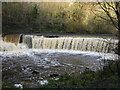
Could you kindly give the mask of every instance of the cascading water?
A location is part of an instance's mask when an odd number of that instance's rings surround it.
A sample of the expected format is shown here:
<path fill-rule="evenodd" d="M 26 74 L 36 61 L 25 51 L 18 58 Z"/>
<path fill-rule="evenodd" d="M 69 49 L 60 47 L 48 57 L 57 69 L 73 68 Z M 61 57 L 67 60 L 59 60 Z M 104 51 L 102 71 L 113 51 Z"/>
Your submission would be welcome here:
<path fill-rule="evenodd" d="M 0 51 L 3 51 L 1 52 L 6 51 L 13 51 L 21 49 L 26 49 L 27 47 L 27 45 L 23 43 L 19 43 L 20 41 L 20 39 L 21 35 L 7 35 L 4 37 L 1 36 L 0 39 Z"/>
<path fill-rule="evenodd" d="M 29 47 L 27 48 L 32 48 L 32 40 L 33 36 L 31 35 L 23 35 L 23 39 L 22 37 L 23 40 L 22 40 L 24 44 L 25 44 Z"/>
<path fill-rule="evenodd" d="M 15 45 L 19 45 L 18 44 L 20 40 L 20 36 L 22 35 L 7 35 L 5 36 L 4 37 L 4 41 L 7 42 L 14 43 Z"/>
<path fill-rule="evenodd" d="M 9 44 L 6 42 L 4 42 L 2 36 L 0 38 L 0 51 L 7 51 L 16 50 L 17 47 L 16 46 L 14 43 L 9 43 Z"/>
<path fill-rule="evenodd" d="M 32 38 L 32 48 L 37 49 L 51 49 L 66 50 L 70 50 L 85 51 L 90 51 L 97 52 L 110 53 L 114 53 L 114 51 L 117 45 L 116 46 L 117 42 L 116 40 L 105 39 L 99 38 L 82 38 L 78 37 L 76 38 L 70 37 L 66 37 L 52 38 L 48 38 L 40 36 L 35 36 L 33 37 Z"/>
<path fill-rule="evenodd" d="M 26 47 L 26 44 L 28 48 L 37 49 L 44 49 L 61 50 L 67 50 L 84 51 L 100 52 L 103 53 L 114 53 L 117 46 L 117 42 L 119 42 L 115 39 L 112 39 L 108 38 L 110 39 L 96 38 L 90 38 L 84 37 L 86 38 L 80 37 L 61 37 L 55 38 L 57 37 L 50 38 L 42 36 L 28 35 L 7 35 L 4 37 L 4 41 L 13 43 L 21 48 L 21 49 Z M 13 46 L 15 47 L 14 44 Z"/>

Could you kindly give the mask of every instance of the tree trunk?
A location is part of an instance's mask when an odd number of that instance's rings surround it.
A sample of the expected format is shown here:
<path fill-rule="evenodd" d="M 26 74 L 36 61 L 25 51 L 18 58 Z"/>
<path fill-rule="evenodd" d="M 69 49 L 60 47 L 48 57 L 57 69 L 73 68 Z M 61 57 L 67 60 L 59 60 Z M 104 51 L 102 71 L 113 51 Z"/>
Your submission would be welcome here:
<path fill-rule="evenodd" d="M 118 71 L 117 69 L 119 78 L 120 76 L 120 15 L 118 18 L 118 40 L 119 38 L 118 45 L 118 56 L 117 67 Z"/>
<path fill-rule="evenodd" d="M 118 22 L 118 40 L 119 38 L 118 47 L 118 54 L 120 57 L 120 10 L 119 12 L 120 7 L 117 12 L 116 11 Z M 118 4 L 119 6 L 119 1 Z"/>

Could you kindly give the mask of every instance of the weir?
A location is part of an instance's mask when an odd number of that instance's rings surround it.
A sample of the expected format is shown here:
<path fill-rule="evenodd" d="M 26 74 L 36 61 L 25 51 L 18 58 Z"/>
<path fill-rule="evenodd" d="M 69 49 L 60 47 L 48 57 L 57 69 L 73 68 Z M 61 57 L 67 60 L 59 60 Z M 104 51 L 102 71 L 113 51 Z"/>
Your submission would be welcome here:
<path fill-rule="evenodd" d="M 33 35 L 8 35 L 4 37 L 4 41 L 11 42 L 11 43 L 15 43 L 15 45 L 19 45 L 17 44 L 22 43 L 23 45 L 27 45 L 29 47 L 27 48 L 38 49 L 45 49 L 62 50 L 67 50 L 84 51 L 100 52 L 103 53 L 115 53 L 116 48 L 117 46 L 118 40 L 114 39 L 106 38 L 107 39 L 102 38 L 90 37 L 91 38 L 87 37 L 70 37 L 72 36 L 68 37 L 63 36 L 61 37 L 48 37 Z"/>
<path fill-rule="evenodd" d="M 115 44 L 117 44 L 115 40 L 108 40 L 100 38 L 88 38 L 72 37 L 65 37 L 53 38 L 49 38 L 38 36 L 36 36 L 32 38 L 32 45 L 33 47 L 31 48 L 40 49 L 52 49 L 65 50 L 69 50 L 84 51 L 91 51 L 95 52 L 110 53 L 114 53 L 114 51 L 117 45 Z"/>

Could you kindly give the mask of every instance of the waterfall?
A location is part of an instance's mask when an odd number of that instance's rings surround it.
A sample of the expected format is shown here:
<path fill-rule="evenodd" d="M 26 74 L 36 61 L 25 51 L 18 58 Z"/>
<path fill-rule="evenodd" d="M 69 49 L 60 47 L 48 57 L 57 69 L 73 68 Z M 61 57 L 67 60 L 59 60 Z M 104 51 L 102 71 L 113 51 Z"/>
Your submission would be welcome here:
<path fill-rule="evenodd" d="M 7 35 L 4 37 L 4 41 L 8 42 L 13 43 L 18 46 L 17 47 L 17 48 L 24 49 L 27 47 L 29 48 L 36 49 L 46 49 L 63 50 L 67 50 L 84 51 L 100 52 L 103 53 L 115 53 L 115 52 L 117 45 L 118 41 L 117 39 L 113 39 L 107 38 L 106 39 L 93 37 L 90 38 L 86 37 L 50 37 L 52 38 L 42 36 L 30 35 Z M 14 45 L 10 45 L 13 46 L 15 49 L 15 46 Z"/>
<path fill-rule="evenodd" d="M 22 35 L 7 35 L 3 37 L 1 35 L 0 38 L 0 51 L 13 51 L 21 49 L 27 49 L 28 45 L 23 43 L 22 43 L 20 39 L 22 39 Z"/>
<path fill-rule="evenodd" d="M 25 44 L 29 47 L 27 48 L 32 48 L 32 40 L 33 36 L 31 35 L 23 35 L 23 39 L 22 37 L 23 40 L 22 40 L 24 44 Z"/>
<path fill-rule="evenodd" d="M 84 38 L 76 37 L 78 38 L 69 37 L 65 37 L 53 38 L 49 38 L 38 36 L 34 36 L 32 39 L 32 45 L 33 47 L 31 48 L 40 49 L 51 49 L 66 50 L 70 50 L 85 51 L 90 51 L 97 52 L 110 53 L 114 53 L 114 51 L 117 45 L 116 46 L 117 42 L 118 41 L 109 39 L 97 38 Z"/>
<path fill-rule="evenodd" d="M 17 46 L 13 43 L 8 43 L 4 42 L 2 36 L 0 36 L 0 51 L 10 51 L 18 49 L 17 48 Z"/>
<path fill-rule="evenodd" d="M 14 35 L 15 34 L 11 35 L 5 35 L 4 37 L 4 41 L 6 42 L 15 43 L 13 44 L 18 45 L 20 38 L 21 35 L 16 35 L 18 34 Z"/>

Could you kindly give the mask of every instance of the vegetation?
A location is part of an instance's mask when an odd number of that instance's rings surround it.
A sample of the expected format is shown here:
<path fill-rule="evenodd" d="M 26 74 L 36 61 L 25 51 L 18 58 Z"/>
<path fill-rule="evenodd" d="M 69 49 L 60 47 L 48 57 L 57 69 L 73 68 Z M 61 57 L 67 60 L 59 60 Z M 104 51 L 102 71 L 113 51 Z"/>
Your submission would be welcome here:
<path fill-rule="evenodd" d="M 18 3 L 14 3 L 6 2 L 8 3 L 3 3 L 2 8 L 2 14 L 3 32 L 4 34 L 13 33 L 66 33 L 93 34 L 115 34 L 117 33 L 114 27 L 107 22 L 106 22 L 96 15 L 98 15 L 106 17 L 104 12 L 99 13 L 97 10 L 99 9 L 100 11 L 100 7 L 96 4 L 98 3 L 77 3 L 79 2 L 73 3 L 67 3 L 69 2 L 63 3 L 52 2 L 40 3 L 30 3 L 24 2 Z"/>
<path fill-rule="evenodd" d="M 2 88 L 14 88 L 12 84 L 7 82 L 2 82 Z"/>

